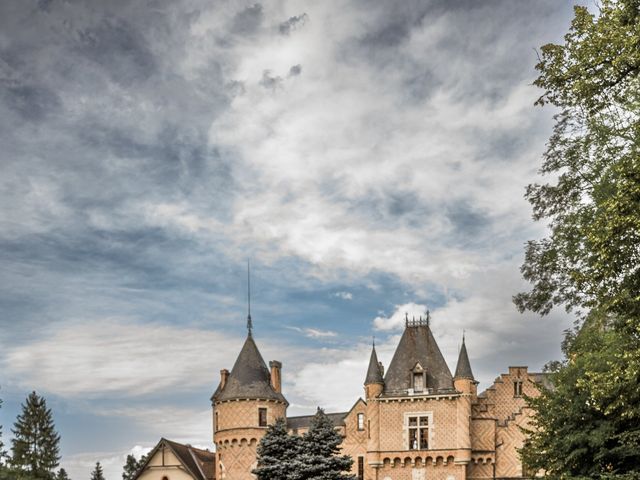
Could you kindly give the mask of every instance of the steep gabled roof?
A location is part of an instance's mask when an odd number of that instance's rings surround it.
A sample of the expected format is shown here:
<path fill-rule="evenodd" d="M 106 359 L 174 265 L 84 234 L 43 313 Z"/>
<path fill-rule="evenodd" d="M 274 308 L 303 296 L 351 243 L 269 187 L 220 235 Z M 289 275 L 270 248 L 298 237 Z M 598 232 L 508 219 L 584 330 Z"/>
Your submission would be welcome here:
<path fill-rule="evenodd" d="M 271 384 L 270 373 L 255 343 L 251 334 L 249 334 L 240 352 L 223 388 L 218 387 L 212 398 L 215 401 L 219 401 L 237 399 L 269 399 L 278 400 L 287 403 L 286 399 L 282 394 L 275 391 Z"/>
<path fill-rule="evenodd" d="M 427 386 L 434 393 L 453 390 L 453 381 L 450 371 L 434 338 L 427 322 L 420 322 L 407 323 L 406 327 L 384 378 L 385 387 L 384 392 L 385 396 L 401 395 L 406 394 L 411 387 L 411 373 L 418 362 L 426 372 Z"/>
<path fill-rule="evenodd" d="M 462 344 L 460 351 L 454 378 L 465 378 L 474 380 L 474 377 L 471 368 L 464 339 L 464 336 Z"/>
<path fill-rule="evenodd" d="M 374 345 L 372 348 L 369 365 L 366 376 L 364 384 L 366 385 L 373 384 L 384 384 L 384 380 L 382 374 Z"/>
<path fill-rule="evenodd" d="M 215 480 L 215 453 L 205 450 L 198 449 L 189 445 L 185 445 L 162 438 L 154 449 L 147 455 L 145 463 L 138 471 L 135 477 L 137 479 L 142 474 L 153 457 L 160 448 L 164 446 L 168 447 L 174 454 L 182 464 L 186 471 L 196 480 Z"/>

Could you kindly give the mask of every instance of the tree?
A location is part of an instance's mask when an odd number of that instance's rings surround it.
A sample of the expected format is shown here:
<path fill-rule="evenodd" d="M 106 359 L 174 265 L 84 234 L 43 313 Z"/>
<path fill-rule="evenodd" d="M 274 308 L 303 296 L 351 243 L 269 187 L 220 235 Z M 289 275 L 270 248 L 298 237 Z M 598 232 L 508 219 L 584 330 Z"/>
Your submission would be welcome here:
<path fill-rule="evenodd" d="M 347 455 L 339 455 L 342 438 L 337 432 L 333 423 L 323 410 L 319 408 L 311 423 L 309 429 L 302 437 L 302 453 L 300 457 L 301 469 L 301 478 L 312 480 L 351 480 L 355 477 L 347 473 L 353 464 L 352 458 Z"/>
<path fill-rule="evenodd" d="M 640 478 L 640 388 L 637 377 L 633 382 L 629 377 L 633 375 L 638 376 L 638 357 L 629 362 L 625 352 L 639 352 L 640 328 L 635 337 L 626 335 L 613 328 L 607 317 L 592 313 L 578 333 L 565 344 L 565 353 L 568 360 L 552 373 L 553 390 L 542 388 L 540 397 L 526 399 L 535 412 L 530 429 L 525 430 L 529 437 L 528 443 L 521 451 L 523 464 L 532 471 L 544 470 L 550 478 Z M 627 373 L 627 377 L 622 380 L 612 377 L 611 371 Z"/>
<path fill-rule="evenodd" d="M 65 469 L 64 468 L 60 468 L 55 478 L 55 480 L 70 480 L 70 479 Z"/>
<path fill-rule="evenodd" d="M 134 455 L 127 455 L 125 464 L 123 467 L 123 471 L 122 476 L 123 480 L 134 480 L 137 473 L 144 464 L 147 456 L 143 456 L 137 461 Z"/>
<path fill-rule="evenodd" d="M 98 460 L 94 469 L 91 474 L 91 480 L 105 480 L 102 467 L 99 461 Z"/>
<path fill-rule="evenodd" d="M 524 465 L 532 470 L 544 469 L 550 478 L 640 478 L 640 393 L 640 205 L 640 0 L 603 0 L 596 16 L 584 7 L 575 7 L 575 16 L 562 45 L 549 44 L 542 47 L 540 61 L 536 67 L 540 74 L 534 83 L 545 91 L 536 104 L 557 106 L 556 124 L 544 155 L 541 173 L 552 176 L 552 183 L 528 185 L 526 196 L 532 205 L 534 220 L 548 220 L 549 236 L 541 240 L 528 242 L 522 271 L 524 278 L 533 283 L 532 291 L 515 295 L 514 300 L 520 311 L 529 310 L 545 315 L 556 305 L 578 311 L 578 326 L 566 335 L 563 348 L 566 357 L 552 375 L 553 390 L 543 389 L 539 398 L 529 399 L 535 418 L 529 441 L 521 453 Z"/>
<path fill-rule="evenodd" d="M 549 44 L 541 47 L 541 58 L 536 67 L 541 74 L 534 83 L 545 91 L 536 104 L 550 104 L 560 109 L 544 158 L 541 173 L 552 176 L 553 183 L 528 185 L 526 196 L 533 207 L 533 219 L 549 221 L 550 235 L 545 239 L 528 242 L 522 271 L 524 278 L 533 283 L 533 290 L 513 297 L 518 308 L 546 314 L 555 306 L 562 305 L 569 310 L 578 308 L 585 314 L 594 307 L 625 316 L 640 317 L 640 10 L 640 2 L 636 0 L 602 0 L 598 17 L 581 6 L 575 7 L 575 16 L 563 45 Z"/>
<path fill-rule="evenodd" d="M 6 452 L 4 449 L 4 444 L 2 438 L 2 425 L 0 425 L 0 469 L 3 468 L 5 456 L 6 456 Z M 0 397 L 0 408 L 2 407 L 3 401 Z"/>
<path fill-rule="evenodd" d="M 301 438 L 296 435 L 288 435 L 286 421 L 284 418 L 277 418 L 275 423 L 269 426 L 265 434 L 260 441 L 257 451 L 257 468 L 252 471 L 259 480 L 271 480 L 275 479 L 282 480 L 301 478 L 297 475 L 300 470 L 300 465 L 298 458 L 302 451 Z"/>
<path fill-rule="evenodd" d="M 53 469 L 58 466 L 60 458 L 59 451 L 60 436 L 56 433 L 51 411 L 47 408 L 45 399 L 37 395 L 35 391 L 27 397 L 26 401 L 22 406 L 22 412 L 17 418 L 12 431 L 14 435 L 12 442 L 12 456 L 11 465 L 19 471 L 26 472 L 37 479 L 48 480 L 54 478 Z"/>

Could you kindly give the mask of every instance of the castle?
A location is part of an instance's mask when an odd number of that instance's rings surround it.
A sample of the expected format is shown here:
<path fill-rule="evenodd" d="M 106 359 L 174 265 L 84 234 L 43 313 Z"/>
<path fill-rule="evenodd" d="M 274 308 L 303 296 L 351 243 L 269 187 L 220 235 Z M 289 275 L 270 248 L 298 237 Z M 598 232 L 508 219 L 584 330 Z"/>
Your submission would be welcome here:
<path fill-rule="evenodd" d="M 354 458 L 352 472 L 358 480 L 448 480 L 525 478 L 517 450 L 523 446 L 525 435 L 520 428 L 527 426 L 531 416 L 523 396 L 537 396 L 536 384 L 547 380 L 544 374 L 528 372 L 527 367 L 510 367 L 485 392 L 478 394 L 464 339 L 460 351 L 454 376 L 450 371 L 432 333 L 428 318 L 406 319 L 404 332 L 386 372 L 372 346 L 368 368 L 364 374 L 364 397 L 357 400 L 348 412 L 328 413 L 343 438 L 342 452 Z M 267 427 L 279 417 L 286 418 L 290 433 L 301 434 L 308 429 L 312 416 L 286 417 L 288 403 L 282 391 L 282 363 L 271 360 L 268 369 L 254 340 L 249 316 L 247 337 L 231 371 L 222 369 L 220 382 L 212 397 L 214 453 L 179 444 L 163 439 L 148 457 L 147 463 L 137 477 L 142 480 L 213 480 L 249 480 L 255 478 L 250 472 L 256 465 L 257 446 Z"/>

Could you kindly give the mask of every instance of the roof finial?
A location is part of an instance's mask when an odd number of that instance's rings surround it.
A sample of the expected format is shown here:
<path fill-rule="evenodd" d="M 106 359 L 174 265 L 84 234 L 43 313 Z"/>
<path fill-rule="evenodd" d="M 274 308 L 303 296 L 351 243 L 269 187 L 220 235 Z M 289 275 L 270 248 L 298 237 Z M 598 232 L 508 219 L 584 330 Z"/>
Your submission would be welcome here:
<path fill-rule="evenodd" d="M 248 309 L 247 324 L 248 336 L 252 336 L 252 328 L 253 328 L 250 309 L 251 304 L 250 301 L 251 290 L 250 287 L 250 260 L 247 260 L 247 291 Z"/>
<path fill-rule="evenodd" d="M 375 348 L 375 335 L 373 335 L 372 338 L 372 347 Z"/>
<path fill-rule="evenodd" d="M 431 326 L 430 325 L 430 312 L 427 308 L 426 313 L 426 319 L 427 327 Z"/>
<path fill-rule="evenodd" d="M 463 327 L 463 334 L 462 341 L 464 344 L 465 340 L 465 330 Z"/>

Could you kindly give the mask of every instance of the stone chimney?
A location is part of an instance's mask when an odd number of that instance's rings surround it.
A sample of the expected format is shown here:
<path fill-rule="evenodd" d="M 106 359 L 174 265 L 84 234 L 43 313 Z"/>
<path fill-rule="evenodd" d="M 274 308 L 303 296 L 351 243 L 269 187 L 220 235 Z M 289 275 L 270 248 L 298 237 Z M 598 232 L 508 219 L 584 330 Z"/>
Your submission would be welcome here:
<path fill-rule="evenodd" d="M 271 384 L 273 388 L 276 392 L 281 393 L 281 373 L 282 363 L 274 360 L 269 362 L 270 370 L 270 376 Z"/>
<path fill-rule="evenodd" d="M 226 385 L 229 374 L 229 370 L 225 369 L 221 369 L 223 370 L 220 370 L 221 381 L 220 382 L 220 388 L 221 390 L 224 389 L 225 385 Z"/>

